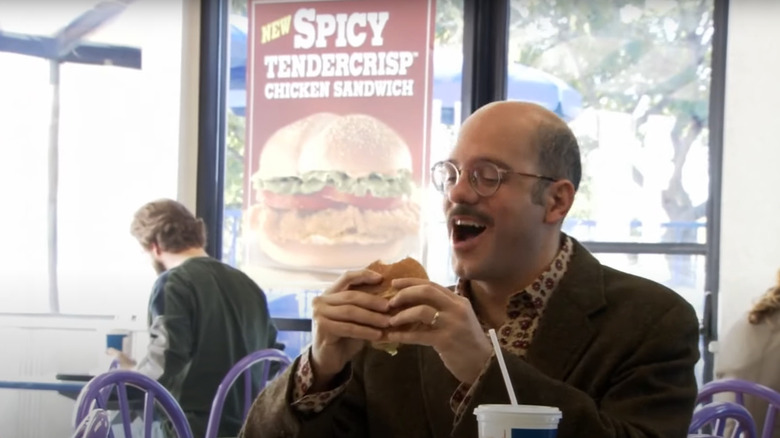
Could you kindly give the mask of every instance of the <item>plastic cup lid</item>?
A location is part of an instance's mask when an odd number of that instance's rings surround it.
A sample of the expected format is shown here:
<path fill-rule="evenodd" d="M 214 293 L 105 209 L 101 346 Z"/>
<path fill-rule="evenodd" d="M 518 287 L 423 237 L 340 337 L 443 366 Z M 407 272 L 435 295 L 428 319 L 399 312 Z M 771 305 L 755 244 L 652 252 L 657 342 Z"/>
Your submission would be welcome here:
<path fill-rule="evenodd" d="M 495 413 L 518 414 L 545 415 L 550 415 L 561 416 L 561 412 L 559 408 L 555 407 L 532 405 L 520 405 L 498 404 L 483 404 L 474 409 L 474 414 L 490 412 Z"/>

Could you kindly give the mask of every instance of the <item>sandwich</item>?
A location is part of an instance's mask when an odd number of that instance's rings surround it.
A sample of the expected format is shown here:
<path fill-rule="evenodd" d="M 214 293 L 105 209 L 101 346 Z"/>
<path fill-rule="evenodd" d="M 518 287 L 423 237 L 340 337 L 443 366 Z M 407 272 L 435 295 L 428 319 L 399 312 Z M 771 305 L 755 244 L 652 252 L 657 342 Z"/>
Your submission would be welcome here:
<path fill-rule="evenodd" d="M 285 266 L 343 269 L 361 267 L 364 260 L 396 258 L 401 255 L 408 237 L 418 234 L 420 221 L 419 206 L 413 198 L 412 157 L 408 146 L 400 135 L 379 119 L 365 114 L 338 115 L 323 112 L 310 115 L 281 128 L 269 138 L 260 152 L 257 170 L 252 177 L 255 198 L 247 213 L 249 244 L 260 248 L 265 255 Z"/>
<path fill-rule="evenodd" d="M 365 268 L 383 275 L 382 282 L 377 284 L 352 286 L 352 289 L 366 292 L 378 295 L 388 300 L 395 296 L 398 292 L 391 284 L 392 280 L 399 278 L 416 278 L 427 279 L 429 278 L 425 269 L 417 260 L 408 257 L 394 263 L 385 264 L 380 261 L 376 261 Z M 372 347 L 378 349 L 383 350 L 392 355 L 396 355 L 400 344 L 389 342 L 378 341 L 370 343 Z M 417 325 L 399 328 L 401 330 L 407 330 L 414 329 Z"/>

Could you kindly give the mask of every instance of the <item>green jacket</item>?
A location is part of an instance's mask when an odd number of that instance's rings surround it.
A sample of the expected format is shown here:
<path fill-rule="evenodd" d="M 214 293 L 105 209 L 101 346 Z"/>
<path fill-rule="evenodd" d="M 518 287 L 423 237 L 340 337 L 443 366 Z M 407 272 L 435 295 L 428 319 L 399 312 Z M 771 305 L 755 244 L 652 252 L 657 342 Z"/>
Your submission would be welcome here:
<path fill-rule="evenodd" d="M 179 266 L 163 273 L 156 282 L 149 303 L 149 323 L 151 340 L 147 355 L 139 364 L 138 370 L 156 379 L 168 389 L 178 401 L 187 416 L 195 437 L 204 436 L 208 417 L 217 387 L 232 365 L 251 352 L 274 346 L 277 332 L 270 317 L 265 295 L 258 285 L 243 273 L 213 258 L 199 257 L 189 259 Z M 234 385 L 225 402 L 219 436 L 235 436 L 239 431 L 243 417 L 243 385 Z M 253 374 L 259 388 L 260 374 L 258 370 Z"/>

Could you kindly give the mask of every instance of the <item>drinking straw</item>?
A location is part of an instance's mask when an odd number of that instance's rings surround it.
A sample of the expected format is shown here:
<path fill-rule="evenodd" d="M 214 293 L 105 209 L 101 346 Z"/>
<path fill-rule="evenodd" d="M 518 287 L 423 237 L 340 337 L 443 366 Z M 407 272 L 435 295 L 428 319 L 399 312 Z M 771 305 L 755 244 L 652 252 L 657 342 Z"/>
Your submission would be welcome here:
<path fill-rule="evenodd" d="M 490 329 L 489 333 L 493 346 L 496 355 L 503 377 L 510 400 L 511 404 L 516 405 L 518 404 L 514 390 L 510 379 L 499 343 L 494 329 Z"/>

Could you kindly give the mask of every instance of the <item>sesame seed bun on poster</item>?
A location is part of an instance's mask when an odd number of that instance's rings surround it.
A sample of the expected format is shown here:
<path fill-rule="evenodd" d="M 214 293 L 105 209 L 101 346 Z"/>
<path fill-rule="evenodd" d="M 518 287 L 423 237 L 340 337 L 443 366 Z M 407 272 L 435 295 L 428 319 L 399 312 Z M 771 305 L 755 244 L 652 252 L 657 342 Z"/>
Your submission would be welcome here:
<path fill-rule="evenodd" d="M 428 146 L 430 139 L 434 0 L 262 1 L 250 0 L 249 9 L 247 80 L 247 138 L 245 160 L 244 269 L 272 284 L 305 283 L 331 281 L 345 269 L 361 268 L 376 260 L 391 262 L 407 256 L 422 259 L 422 220 L 421 213 L 422 188 L 427 177 Z"/>

